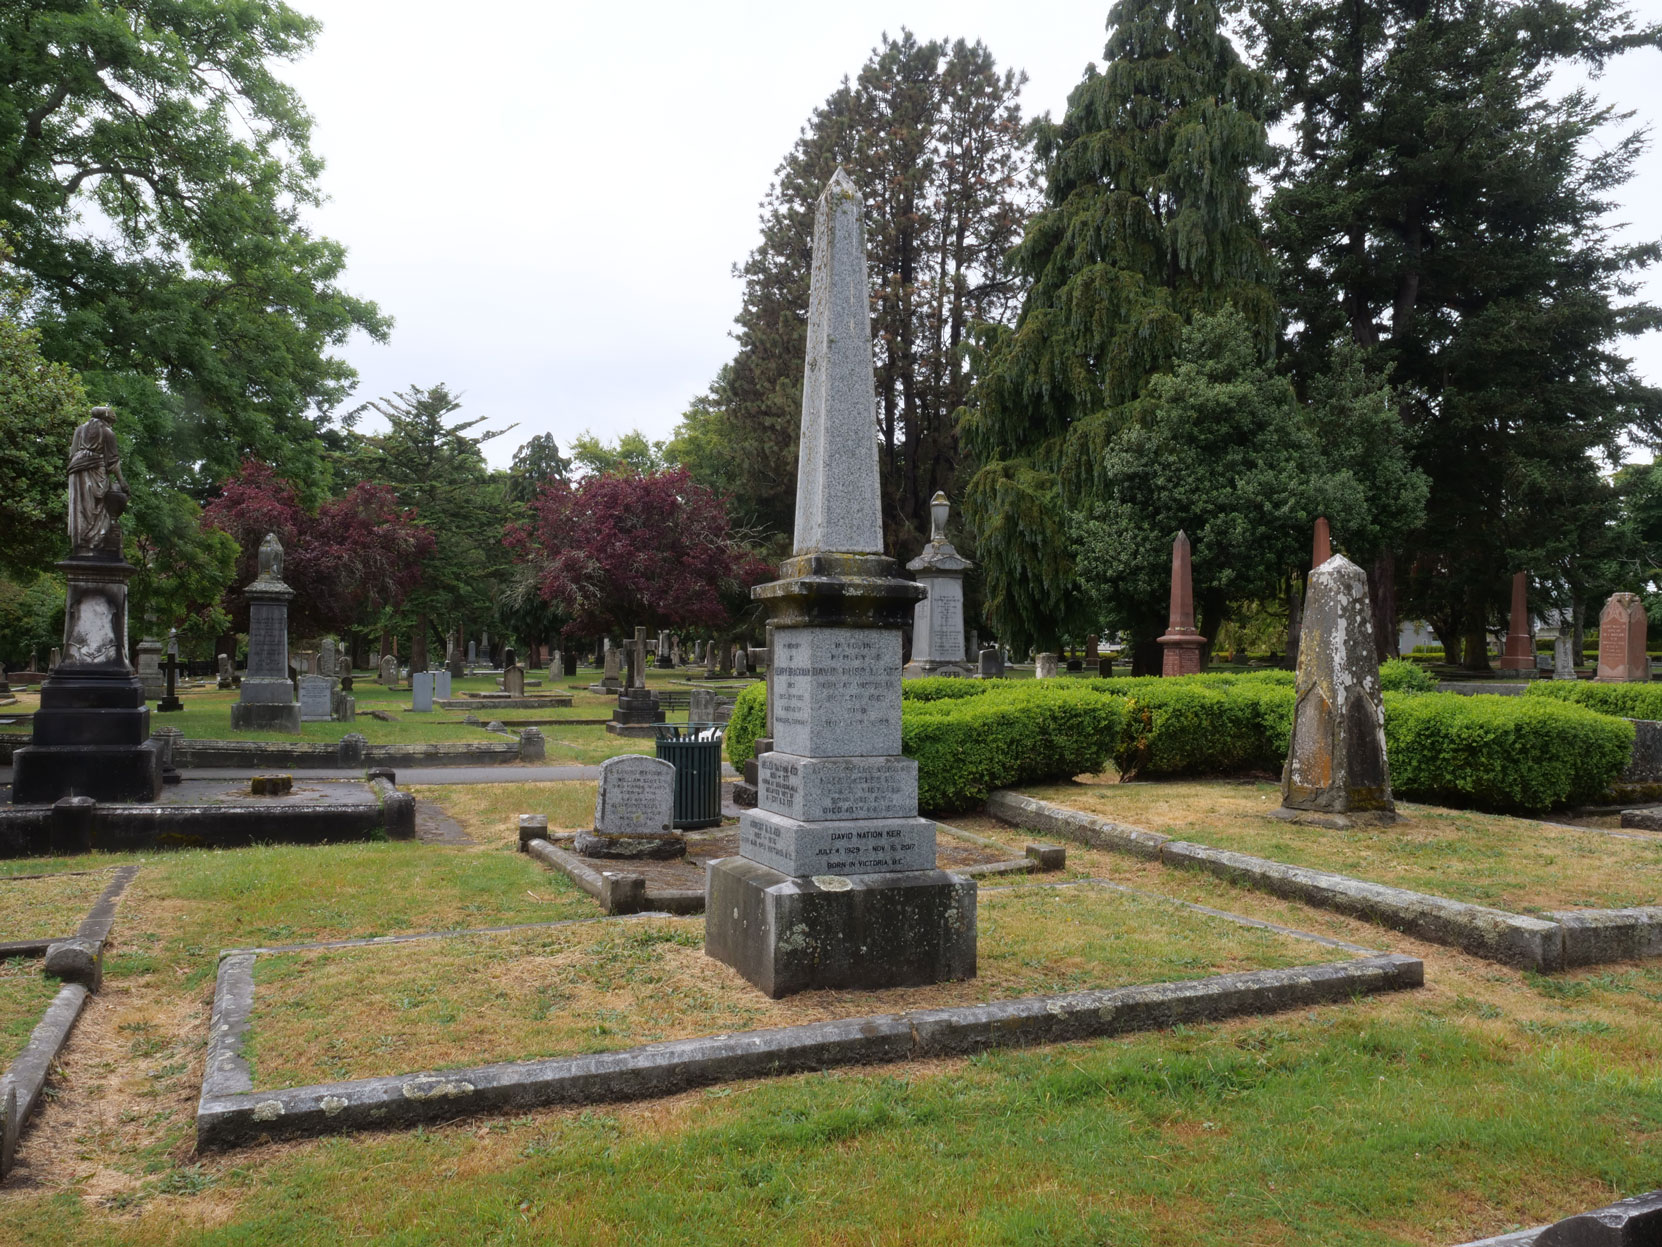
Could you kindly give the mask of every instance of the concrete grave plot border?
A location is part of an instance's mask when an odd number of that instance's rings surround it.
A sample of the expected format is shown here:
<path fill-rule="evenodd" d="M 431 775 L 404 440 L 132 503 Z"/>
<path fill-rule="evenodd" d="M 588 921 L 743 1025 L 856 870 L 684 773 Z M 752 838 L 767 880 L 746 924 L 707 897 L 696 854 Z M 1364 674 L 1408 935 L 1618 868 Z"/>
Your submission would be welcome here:
<path fill-rule="evenodd" d="M 27 1044 L 0 1077 L 0 1180 L 12 1171 L 21 1132 L 41 1102 L 48 1073 L 63 1048 L 89 996 L 101 986 L 103 955 L 120 899 L 140 868 L 135 865 L 116 868 L 109 884 L 78 927 L 74 935 L 46 942 L 44 971 L 65 980 Z"/>
<path fill-rule="evenodd" d="M 180 739 L 173 744 L 173 765 L 183 768 L 362 769 L 381 767 L 461 766 L 504 764 L 542 760 L 546 755 L 546 743 L 539 730 L 512 741 L 479 741 L 381 745 L 365 744 L 361 738 L 330 743 L 279 742 L 197 739 Z"/>
<path fill-rule="evenodd" d="M 0 806 L 0 858 L 83 853 L 91 851 L 122 852 L 174 847 L 246 847 L 257 843 L 323 844 L 380 838 L 409 839 L 415 836 L 414 797 L 398 791 L 391 770 L 368 778 L 369 793 L 363 800 L 320 804 L 275 805 L 250 796 L 247 802 L 206 805 L 95 803 L 86 798 L 65 798 L 50 806 Z"/>
<path fill-rule="evenodd" d="M 631 914 L 650 910 L 683 915 L 705 912 L 705 889 L 652 888 L 645 876 L 623 869 L 607 869 L 601 859 L 586 858 L 549 839 L 545 817 L 521 816 L 520 850 L 564 875 L 601 904 L 607 914 Z M 975 878 L 1060 870 L 1065 868 L 1065 849 L 1061 846 L 1027 844 L 1024 857 L 951 868 L 953 873 Z M 988 848 L 1004 851 L 1006 847 L 998 841 L 938 822 L 937 831 Z M 554 833 L 566 839 L 576 833 Z"/>
<path fill-rule="evenodd" d="M 1500 963 L 1542 972 L 1662 955 L 1662 906 L 1550 911 L 1543 919 L 1315 870 L 1185 841 L 1003 789 L 990 794 L 985 813 L 1007 823 L 1169 865 L 1200 870 L 1255 889 L 1360 918 Z"/>
<path fill-rule="evenodd" d="M 243 1048 L 255 1002 L 254 965 L 260 953 L 363 946 L 538 928 L 632 921 L 664 914 L 649 914 L 222 952 L 219 964 L 197 1121 L 197 1145 L 204 1150 L 367 1129 L 403 1128 L 483 1113 L 518 1112 L 537 1107 L 655 1098 L 709 1085 L 851 1065 L 876 1064 L 1095 1038 L 1350 1001 L 1362 995 L 1420 987 L 1425 976 L 1418 958 L 1386 953 L 1098 880 L 1081 880 L 1036 887 L 1094 886 L 1148 897 L 1252 927 L 1272 930 L 1357 955 L 1353 960 L 1214 976 L 1196 980 L 1024 997 L 983 1004 L 834 1020 L 797 1026 L 655 1043 L 613 1052 L 370 1078 L 268 1091 L 255 1089 Z"/>

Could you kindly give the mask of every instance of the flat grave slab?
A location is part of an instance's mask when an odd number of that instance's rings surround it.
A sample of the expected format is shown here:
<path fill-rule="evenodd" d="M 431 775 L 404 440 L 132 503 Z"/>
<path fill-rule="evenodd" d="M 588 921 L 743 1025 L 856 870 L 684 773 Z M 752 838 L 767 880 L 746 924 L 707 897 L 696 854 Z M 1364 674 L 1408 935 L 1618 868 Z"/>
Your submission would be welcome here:
<path fill-rule="evenodd" d="M 1349 999 L 1360 993 L 1417 986 L 1424 975 L 1419 962 L 1094 881 L 986 889 L 981 902 L 980 972 L 975 980 L 873 992 L 807 992 L 779 1001 L 762 998 L 732 970 L 702 953 L 702 921 L 648 914 L 521 928 L 222 953 L 198 1123 L 199 1144 L 205 1147 L 374 1126 L 398 1125 L 545 1103 L 638 1098 L 711 1082 L 859 1061 L 888 1060 L 1112 1033 Z"/>
<path fill-rule="evenodd" d="M 111 881 L 112 869 L 32 875 L 19 872 L 11 875 L 0 875 L 0 958 L 7 956 L 12 945 L 64 938 L 73 935 L 82 920 Z"/>

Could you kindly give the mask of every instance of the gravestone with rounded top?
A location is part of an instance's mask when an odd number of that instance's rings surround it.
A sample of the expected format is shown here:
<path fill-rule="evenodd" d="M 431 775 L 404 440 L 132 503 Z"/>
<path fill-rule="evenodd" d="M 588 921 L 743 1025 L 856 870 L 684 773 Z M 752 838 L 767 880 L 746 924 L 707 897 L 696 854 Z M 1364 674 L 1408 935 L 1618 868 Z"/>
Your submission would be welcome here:
<path fill-rule="evenodd" d="M 677 857 L 685 854 L 685 840 L 673 828 L 675 767 L 667 761 L 641 755 L 622 755 L 601 763 L 592 830 L 576 836 L 576 851 L 588 857 L 620 859 L 661 859 Z"/>

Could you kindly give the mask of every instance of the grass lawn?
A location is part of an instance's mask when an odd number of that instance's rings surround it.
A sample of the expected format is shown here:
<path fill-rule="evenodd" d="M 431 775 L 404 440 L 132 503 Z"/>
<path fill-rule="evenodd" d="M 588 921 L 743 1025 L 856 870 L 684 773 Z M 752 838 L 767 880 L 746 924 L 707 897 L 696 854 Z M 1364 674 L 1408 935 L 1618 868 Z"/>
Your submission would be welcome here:
<path fill-rule="evenodd" d="M 57 979 L 49 979 L 42 974 L 40 960 L 19 958 L 0 962 L 0 1073 L 4 1073 L 6 1068 L 24 1047 L 61 985 Z"/>
<path fill-rule="evenodd" d="M 260 957 L 255 964 L 256 996 L 249 1050 L 261 1090 L 338 1080 L 613 1050 L 666 1040 L 1053 993 L 1349 959 L 1346 954 L 1315 943 L 1205 915 L 1176 905 L 1085 885 L 1065 888 L 1027 887 L 991 892 L 979 904 L 979 965 L 976 979 L 930 987 L 861 992 L 813 991 L 775 1002 L 754 991 L 734 971 L 703 954 L 703 917 L 591 924 L 502 935 L 463 936 L 391 946 L 294 952 Z"/>
<path fill-rule="evenodd" d="M 477 785 L 447 785 L 415 786 L 405 789 L 418 799 L 432 802 L 457 821 L 475 842 L 518 850 L 518 815 L 541 814 L 548 816 L 550 832 L 591 828 L 598 785 L 593 781 L 567 781 L 563 782 Z"/>
<path fill-rule="evenodd" d="M 1265 816 L 1279 805 L 1279 786 L 1270 782 L 1184 781 L 1123 784 L 1092 780 L 1025 788 L 1026 795 L 1100 814 L 1120 822 L 1216 847 L 1521 913 L 1537 913 L 1560 908 L 1612 908 L 1656 904 L 1662 896 L 1662 836 L 1653 843 L 1543 824 L 1533 820 L 1398 802 L 1399 821 L 1389 827 L 1336 830 L 1289 824 Z"/>
<path fill-rule="evenodd" d="M 5 942 L 74 935 L 81 921 L 111 881 L 108 872 L 63 874 L 56 877 L 6 879 L 0 875 L 0 942 Z M 26 875 L 40 873 L 37 864 L 35 869 L 14 872 Z"/>
<path fill-rule="evenodd" d="M 0 1238 L 28 1245 L 593 1243 L 1028 1244 L 1207 1247 L 1223 1242 L 1291 1247 L 1439 1247 L 1540 1222 L 1654 1187 L 1662 1170 L 1662 1084 L 1655 1037 L 1662 1032 L 1662 964 L 1632 963 L 1536 977 L 1187 871 L 1069 846 L 1070 869 L 1426 959 L 1426 988 L 1295 1013 L 1041 1049 L 745 1082 L 638 1104 L 542 1110 L 427 1129 L 289 1143 L 197 1157 L 191 1145 L 217 948 L 438 926 L 549 919 L 597 911 L 556 877 L 513 853 L 502 841 L 455 847 L 415 843 L 149 855 L 119 914 L 106 982 L 69 1041 L 51 1095 L 21 1146 L 19 1171 L 0 1187 Z M 1033 835 L 967 818 L 959 821 L 1017 847 Z M 379 1018 L 340 1028 L 352 1042 L 373 1038 Z"/>

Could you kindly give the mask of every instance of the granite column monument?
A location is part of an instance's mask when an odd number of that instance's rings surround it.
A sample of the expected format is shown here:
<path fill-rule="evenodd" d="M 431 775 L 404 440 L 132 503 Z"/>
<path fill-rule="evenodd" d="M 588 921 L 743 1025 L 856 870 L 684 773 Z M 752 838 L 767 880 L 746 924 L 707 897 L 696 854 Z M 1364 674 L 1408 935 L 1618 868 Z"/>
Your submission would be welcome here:
<path fill-rule="evenodd" d="M 295 594 L 282 580 L 284 551 L 274 533 L 268 533 L 258 549 L 258 576 L 244 590 L 250 609 L 249 649 L 239 701 L 231 706 L 232 729 L 282 731 L 298 735 L 301 723 L 300 707 L 288 675 L 288 604 Z"/>

